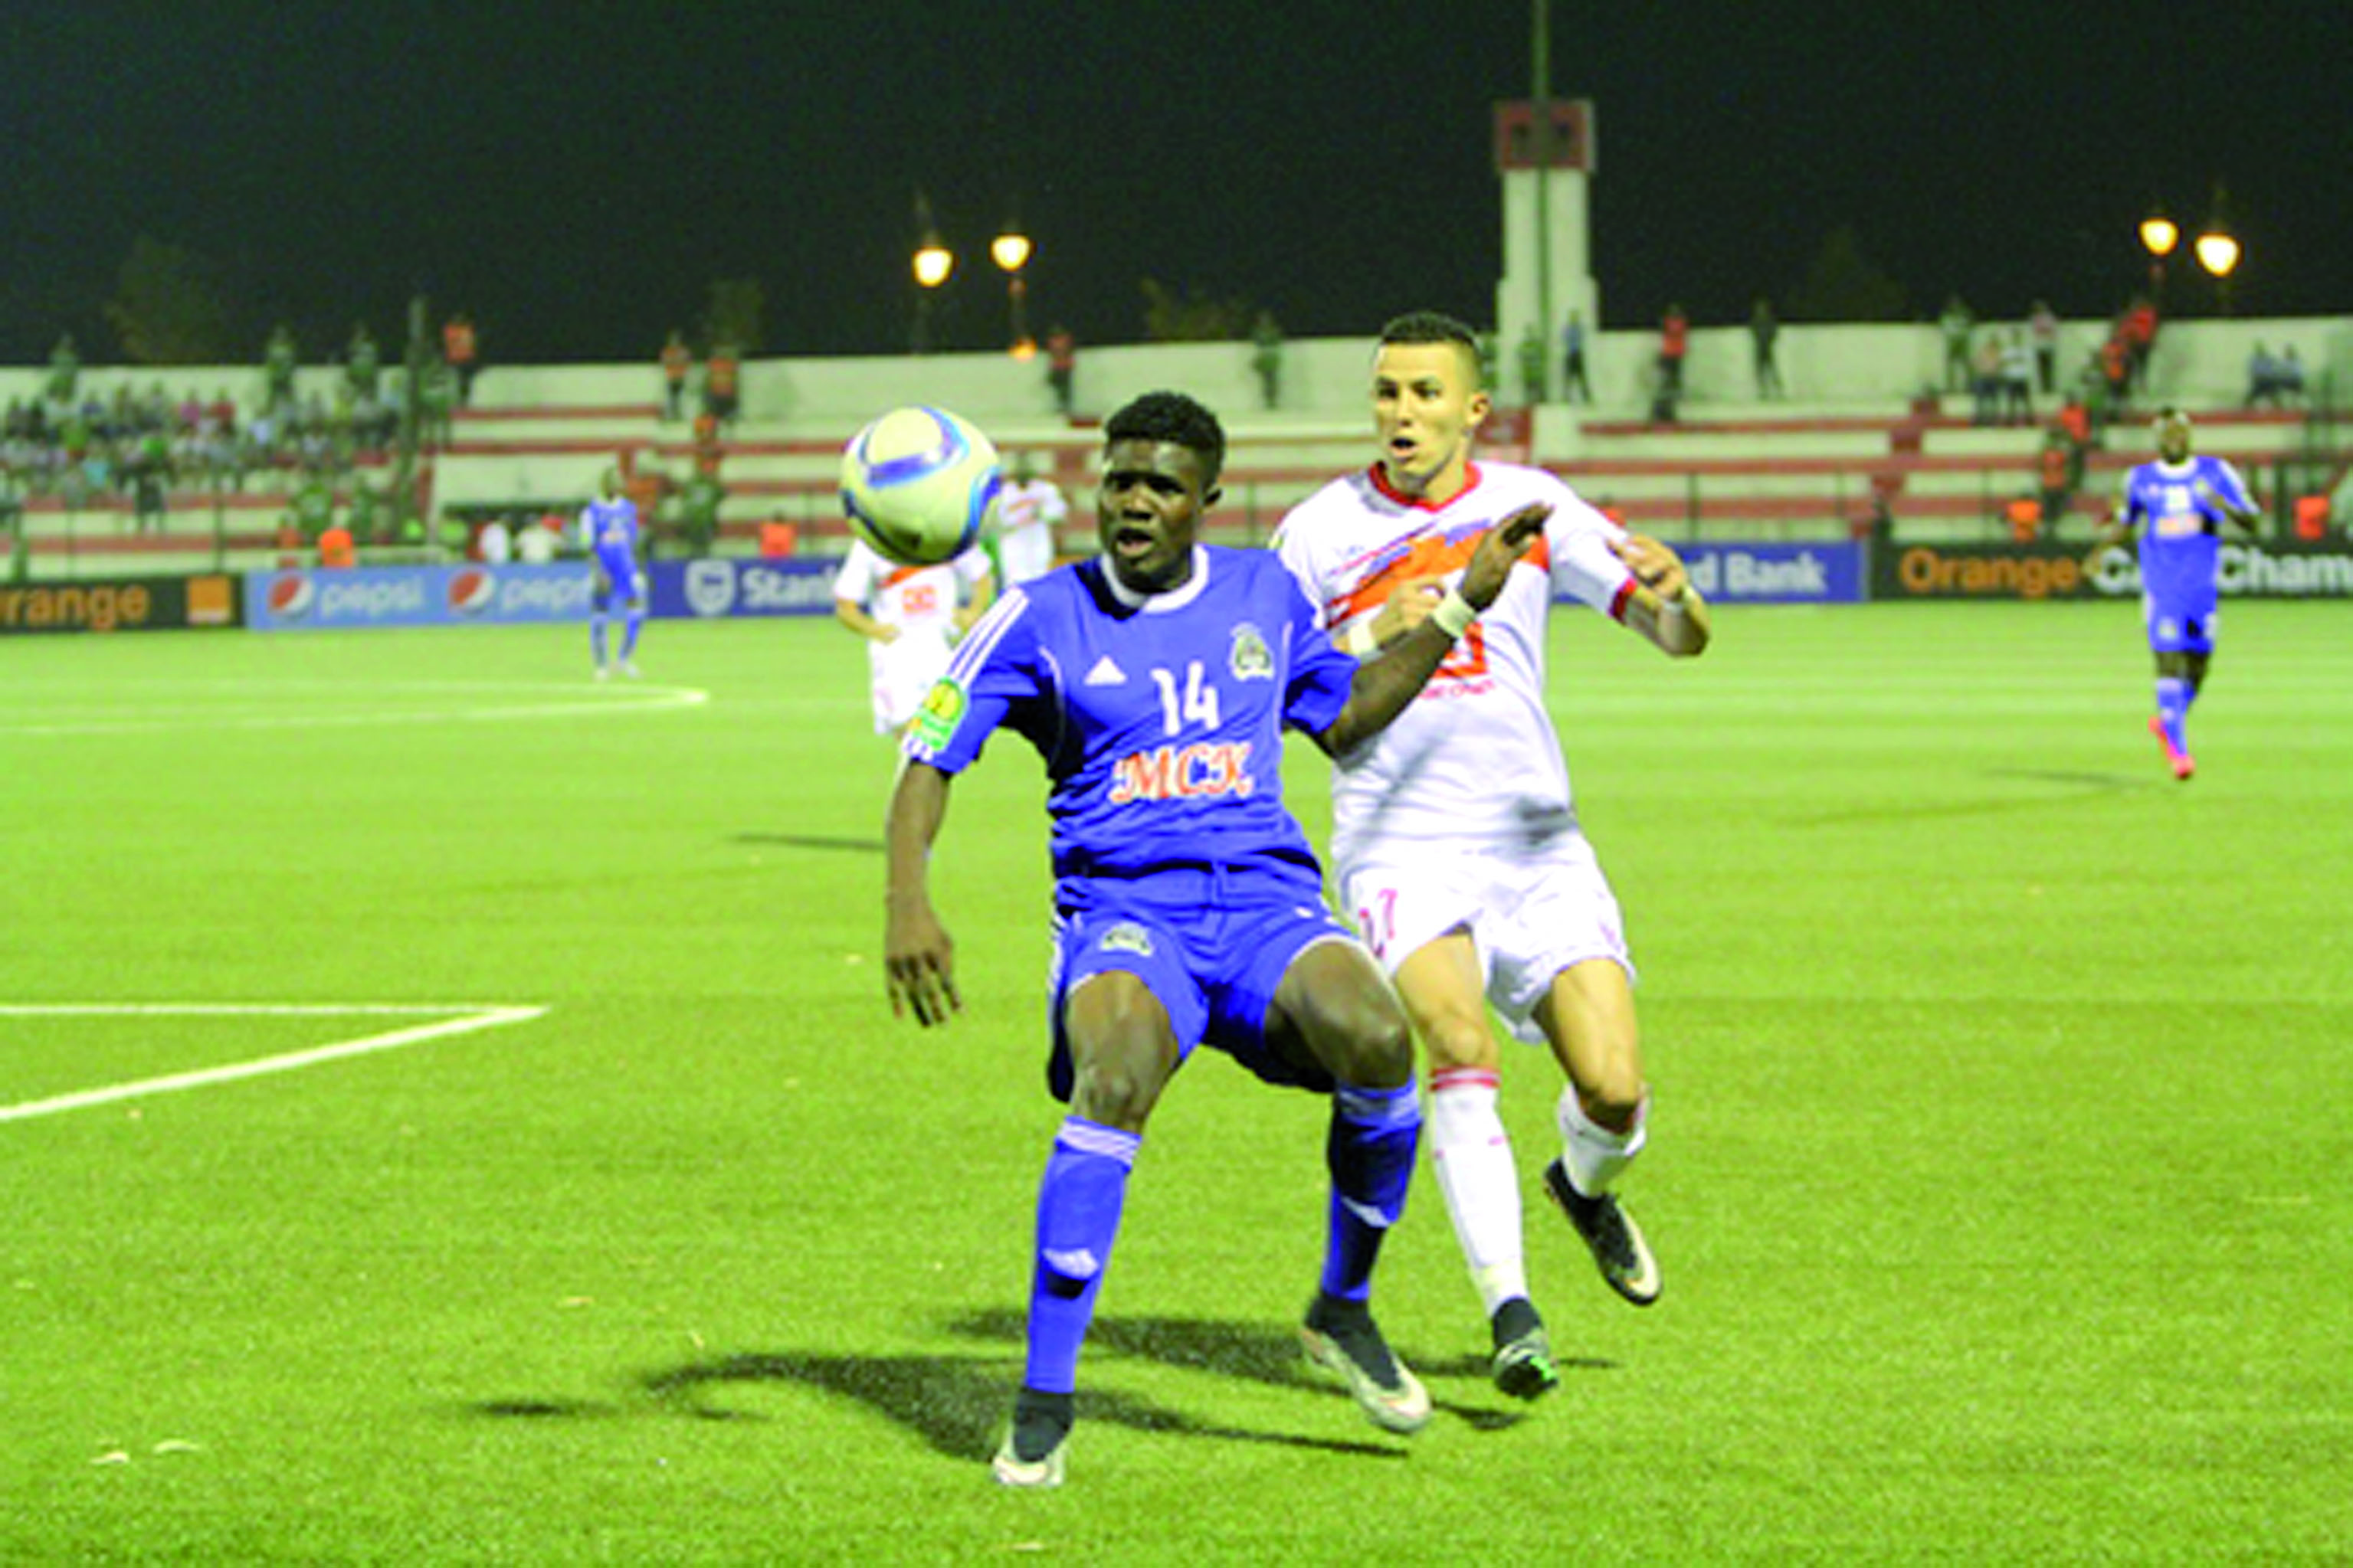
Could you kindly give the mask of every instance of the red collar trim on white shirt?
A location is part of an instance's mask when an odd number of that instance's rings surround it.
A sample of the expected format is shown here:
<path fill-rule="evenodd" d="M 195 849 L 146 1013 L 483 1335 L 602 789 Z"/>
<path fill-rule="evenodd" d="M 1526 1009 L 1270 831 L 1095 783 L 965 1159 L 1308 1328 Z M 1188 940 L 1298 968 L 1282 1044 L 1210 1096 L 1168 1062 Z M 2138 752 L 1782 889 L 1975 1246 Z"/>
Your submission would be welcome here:
<path fill-rule="evenodd" d="M 1369 480 L 1379 494 L 1396 504 L 1408 508 L 1435 512 L 1451 506 L 1476 489 L 1482 479 L 1481 469 L 1476 462 L 1466 464 L 1466 482 L 1462 489 L 1442 503 L 1424 498 L 1410 497 L 1397 489 L 1387 478 L 1384 465 L 1377 461 L 1368 469 Z"/>

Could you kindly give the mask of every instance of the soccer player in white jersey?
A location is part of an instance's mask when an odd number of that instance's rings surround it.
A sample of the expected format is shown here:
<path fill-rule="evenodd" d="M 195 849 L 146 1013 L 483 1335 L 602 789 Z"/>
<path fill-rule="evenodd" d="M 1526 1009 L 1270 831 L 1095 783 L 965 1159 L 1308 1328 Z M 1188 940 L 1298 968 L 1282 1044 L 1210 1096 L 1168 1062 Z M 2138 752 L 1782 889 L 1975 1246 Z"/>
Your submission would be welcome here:
<path fill-rule="evenodd" d="M 1558 1383 L 1542 1319 L 1527 1295 L 1517 1172 L 1497 1107 L 1500 1052 L 1486 1015 L 1491 1001 L 1524 1041 L 1546 1043 L 1567 1077 L 1556 1112 L 1564 1149 L 1544 1170 L 1545 1185 L 1590 1248 L 1607 1282 L 1638 1306 L 1657 1299 L 1661 1272 L 1640 1230 L 1610 1189 L 1644 1142 L 1648 1095 L 1631 992 L 1631 966 L 1614 897 L 1580 828 L 1546 701 L 1546 618 L 1556 591 L 1620 622 L 1673 657 L 1696 656 L 1709 641 L 1709 614 L 1672 550 L 1614 525 L 1553 476 L 1527 467 L 1471 460 L 1472 441 L 1490 407 L 1471 330 L 1451 318 L 1425 311 L 1398 318 L 1384 330 L 1372 373 L 1378 462 L 1321 489 L 1285 517 L 1274 543 L 1341 645 L 1366 658 L 1419 624 L 1461 568 L 1466 546 L 1497 519 L 1535 502 L 1552 509 L 1544 536 L 1408 711 L 1370 742 L 1335 759 L 1333 851 L 1342 900 L 1397 985 L 1429 1058 L 1428 1138 L 1434 1171 L 1492 1327 L 1494 1382 L 1511 1395 L 1533 1400 Z"/>
<path fill-rule="evenodd" d="M 988 608 L 994 597 L 988 559 L 977 546 L 965 551 L 948 563 L 929 566 L 902 566 L 888 561 L 862 542 L 855 542 L 834 579 L 835 616 L 868 642 L 873 720 L 877 734 L 897 734 L 914 717 L 932 684 L 946 670 L 955 641 Z"/>
<path fill-rule="evenodd" d="M 1039 578 L 1054 566 L 1057 552 L 1054 530 L 1068 517 L 1068 502 L 1052 480 L 1036 474 L 1034 458 L 1025 450 L 1014 454 L 1010 481 L 999 491 L 997 553 L 1008 587 Z"/>

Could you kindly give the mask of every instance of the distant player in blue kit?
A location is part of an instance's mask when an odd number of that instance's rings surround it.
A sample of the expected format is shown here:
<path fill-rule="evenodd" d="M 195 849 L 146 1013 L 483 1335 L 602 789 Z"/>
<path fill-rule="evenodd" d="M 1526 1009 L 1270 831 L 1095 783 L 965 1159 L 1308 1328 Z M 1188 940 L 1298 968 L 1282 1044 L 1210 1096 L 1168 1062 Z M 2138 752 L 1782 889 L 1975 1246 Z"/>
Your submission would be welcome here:
<path fill-rule="evenodd" d="M 635 502 L 622 494 L 618 469 L 607 469 L 601 479 L 601 498 L 591 501 L 580 513 L 579 525 L 594 572 L 590 637 L 596 679 L 609 678 L 607 624 L 611 603 L 617 588 L 625 601 L 624 632 L 617 659 L 625 674 L 633 678 L 639 674 L 633 657 L 644 618 L 646 582 L 637 556 L 641 525 Z"/>
<path fill-rule="evenodd" d="M 2093 569 L 2129 534 L 2136 540 L 2142 579 L 2144 616 L 2157 666 L 2157 715 L 2148 721 L 2177 779 L 2187 783 L 2196 770 L 2186 739 L 2186 717 L 2201 687 L 2213 652 L 2217 624 L 2220 526 L 2225 520 L 2254 536 L 2261 519 L 2237 470 L 2219 457 L 2190 455 L 2192 422 L 2187 414 L 2168 405 L 2153 418 L 2160 458 L 2131 468 L 2124 483 L 2115 512 L 2100 531 L 2087 564 Z"/>
<path fill-rule="evenodd" d="M 1318 629 L 1316 612 L 1274 554 L 1199 545 L 1201 516 L 1216 502 L 1225 440 L 1214 415 L 1181 394 L 1150 393 L 1109 420 L 1097 503 L 1100 556 L 1013 587 L 974 627 L 909 731 L 888 821 L 887 977 L 893 1010 L 935 1026 L 958 1008 L 950 940 L 929 901 L 926 864 L 945 814 L 949 784 L 1000 727 L 1021 734 L 1046 761 L 1056 902 L 1049 1086 L 1068 1105 L 1044 1172 L 1038 1206 L 1025 1379 L 993 1473 L 1008 1486 L 1053 1486 L 1062 1481 L 1080 1350 L 1119 1227 L 1129 1174 L 1155 1101 L 1198 1043 L 1214 1045 L 1266 1081 L 1330 1094 L 1328 1242 L 1321 1280 L 1300 1334 L 1310 1357 L 1343 1380 L 1367 1418 L 1390 1432 L 1412 1433 L 1430 1419 L 1429 1395 L 1387 1346 L 1367 1305 L 1381 1238 L 1402 1214 L 1420 1123 L 1406 1017 L 1370 956 L 1325 906 L 1320 866 L 1281 796 L 1282 731 L 1295 726 L 1335 754 L 1359 744 L 1401 712 L 1540 533 L 1548 508 L 1523 508 L 1482 538 L 1455 592 L 1421 625 L 1360 666 Z"/>

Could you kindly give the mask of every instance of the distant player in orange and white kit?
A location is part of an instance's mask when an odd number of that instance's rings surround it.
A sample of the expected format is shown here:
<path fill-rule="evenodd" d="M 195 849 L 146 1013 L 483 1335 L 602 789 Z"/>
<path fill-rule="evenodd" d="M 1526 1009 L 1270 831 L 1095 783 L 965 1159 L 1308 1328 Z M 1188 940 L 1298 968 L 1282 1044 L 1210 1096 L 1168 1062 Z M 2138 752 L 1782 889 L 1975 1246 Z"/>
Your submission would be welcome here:
<path fill-rule="evenodd" d="M 1037 474 L 1033 455 L 1020 450 L 1012 457 L 1010 478 L 999 493 L 997 553 L 1008 586 L 1018 585 L 1043 575 L 1054 566 L 1057 553 L 1055 530 L 1069 515 L 1067 500 L 1051 479 Z"/>
<path fill-rule="evenodd" d="M 1660 1271 L 1640 1230 L 1609 1189 L 1645 1142 L 1648 1096 L 1631 991 L 1631 966 L 1614 896 L 1578 824 L 1565 763 L 1546 707 L 1546 621 L 1556 591 L 1623 623 L 1673 658 L 1698 655 L 1710 640 L 1709 613 L 1672 549 L 1615 525 L 1553 476 L 1527 466 L 1471 461 L 1472 440 L 1490 408 L 1471 329 L 1441 314 L 1400 316 L 1383 331 L 1372 377 L 1379 461 L 1318 491 L 1285 517 L 1273 543 L 1341 645 L 1366 658 L 1425 618 L 1492 523 L 1533 502 L 1551 509 L 1544 534 L 1413 704 L 1386 731 L 1335 762 L 1333 854 L 1343 903 L 1395 982 L 1430 1059 L 1426 1144 L 1459 1240 L 1491 1321 L 1495 1384 L 1514 1397 L 1535 1399 L 1559 1381 L 1542 1320 L 1527 1296 L 1517 1172 L 1497 1107 L 1500 1052 L 1486 1015 L 1490 1002 L 1525 1041 L 1547 1043 L 1568 1079 L 1556 1106 L 1564 1152 L 1545 1169 L 1545 1185 L 1590 1248 L 1607 1282 L 1638 1306 L 1657 1299 Z"/>
<path fill-rule="evenodd" d="M 835 615 L 843 625 L 868 640 L 874 724 L 877 733 L 896 734 L 914 717 L 932 685 L 946 669 L 954 643 L 994 601 L 994 588 L 987 556 L 976 546 L 937 566 L 903 566 L 885 559 L 862 542 L 854 542 L 834 580 Z"/>

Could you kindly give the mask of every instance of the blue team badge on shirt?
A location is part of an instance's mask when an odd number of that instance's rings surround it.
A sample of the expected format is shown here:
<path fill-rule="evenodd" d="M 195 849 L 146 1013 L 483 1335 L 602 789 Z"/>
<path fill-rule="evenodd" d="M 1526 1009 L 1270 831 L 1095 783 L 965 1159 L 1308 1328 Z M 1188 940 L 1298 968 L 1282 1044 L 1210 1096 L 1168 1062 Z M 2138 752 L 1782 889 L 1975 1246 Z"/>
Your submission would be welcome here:
<path fill-rule="evenodd" d="M 1229 668 L 1236 679 L 1273 679 L 1275 671 L 1272 655 L 1262 635 L 1253 623 L 1242 622 L 1233 627 Z"/>

